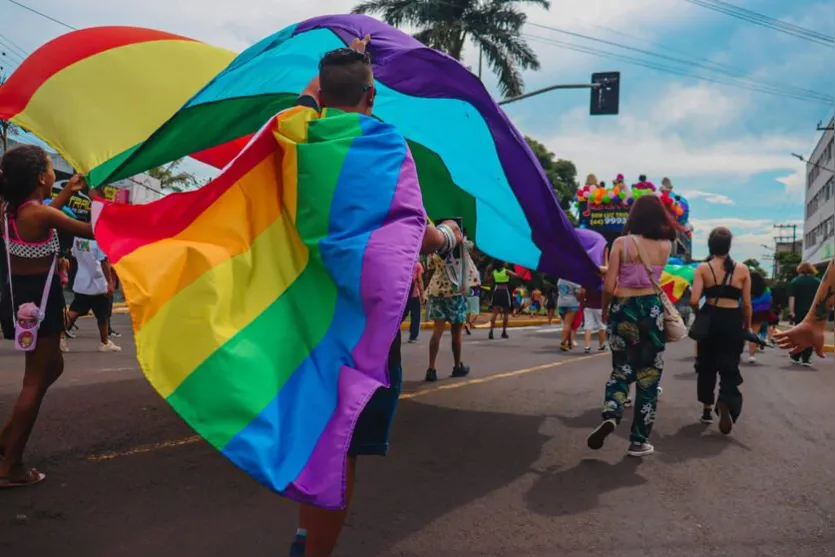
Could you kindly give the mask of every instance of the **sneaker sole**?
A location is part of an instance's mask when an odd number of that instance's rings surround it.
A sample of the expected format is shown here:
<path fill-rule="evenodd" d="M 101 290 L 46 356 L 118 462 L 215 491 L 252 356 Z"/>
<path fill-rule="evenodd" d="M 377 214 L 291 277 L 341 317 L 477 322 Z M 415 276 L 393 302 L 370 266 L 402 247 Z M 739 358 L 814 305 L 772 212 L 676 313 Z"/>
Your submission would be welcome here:
<path fill-rule="evenodd" d="M 605 421 L 596 428 L 589 436 L 587 440 L 587 446 L 593 450 L 598 450 L 602 448 L 607 437 L 614 432 L 616 425 L 610 421 Z"/>
<path fill-rule="evenodd" d="M 731 417 L 730 411 L 727 405 L 723 403 L 717 405 L 720 416 L 719 428 L 721 432 L 726 435 L 730 434 L 733 428 L 733 421 Z"/>
<path fill-rule="evenodd" d="M 637 457 L 643 457 L 652 455 L 655 451 L 654 447 L 652 448 L 647 450 L 641 451 L 636 451 L 628 450 L 627 452 L 628 456 Z"/>

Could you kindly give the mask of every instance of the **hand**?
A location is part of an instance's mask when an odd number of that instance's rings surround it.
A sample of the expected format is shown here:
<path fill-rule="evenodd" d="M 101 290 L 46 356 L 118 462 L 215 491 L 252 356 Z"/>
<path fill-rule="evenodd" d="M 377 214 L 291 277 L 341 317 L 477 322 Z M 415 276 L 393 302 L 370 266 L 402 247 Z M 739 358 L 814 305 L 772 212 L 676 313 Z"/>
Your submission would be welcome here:
<path fill-rule="evenodd" d="M 113 296 L 115 292 L 115 288 L 113 284 L 108 284 L 106 295 L 107 297 L 111 297 Z"/>
<path fill-rule="evenodd" d="M 70 179 L 67 184 L 66 188 L 72 193 L 76 193 L 85 189 L 87 186 L 86 182 L 83 176 L 78 174 L 74 174 Z"/>
<path fill-rule="evenodd" d="M 825 321 L 817 324 L 805 320 L 787 331 L 777 332 L 774 336 L 780 348 L 790 350 L 791 355 L 796 355 L 808 348 L 812 347 L 819 357 L 824 358 L 825 356 L 823 350 Z"/>
<path fill-rule="evenodd" d="M 370 43 L 371 37 L 370 35 L 366 35 L 363 39 L 354 38 L 352 42 L 350 48 L 358 52 L 365 53 L 368 44 Z"/>
<path fill-rule="evenodd" d="M 608 308 L 604 308 L 602 312 L 602 316 L 601 319 L 603 324 L 608 324 L 609 312 Z"/>

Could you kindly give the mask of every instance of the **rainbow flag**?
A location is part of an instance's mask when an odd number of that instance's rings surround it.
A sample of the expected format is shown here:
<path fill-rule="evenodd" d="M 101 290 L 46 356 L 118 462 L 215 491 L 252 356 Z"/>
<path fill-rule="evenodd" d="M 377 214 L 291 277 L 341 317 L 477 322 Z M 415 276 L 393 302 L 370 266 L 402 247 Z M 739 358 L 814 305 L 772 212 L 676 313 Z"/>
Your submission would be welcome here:
<path fill-rule="evenodd" d="M 666 293 L 673 303 L 677 303 L 692 284 L 694 277 L 696 265 L 674 264 L 669 264 L 664 267 L 659 284 Z"/>
<path fill-rule="evenodd" d="M 90 174 L 91 180 L 108 175 L 191 97 L 234 59 L 235 53 L 184 37 L 161 31 L 123 26 L 111 26 L 77 30 L 59 37 L 43 45 L 27 58 L 0 88 L 0 119 L 11 121 L 40 137 L 65 157 L 78 172 Z"/>
<path fill-rule="evenodd" d="M 344 507 L 343 479 L 346 455 L 358 415 L 376 388 L 389 385 L 387 357 L 401 321 L 426 223 L 414 161 L 402 136 L 391 126 L 368 117 L 328 109 L 321 115 L 305 107 L 295 107 L 274 116 L 217 179 L 196 192 L 174 194 L 148 205 L 108 205 L 94 213 L 96 239 L 116 267 L 123 284 L 135 332 L 138 360 L 148 380 L 193 429 L 244 471 L 276 491 L 297 500 L 331 508 Z"/>
<path fill-rule="evenodd" d="M 145 142 L 109 168 L 110 175 L 93 173 L 91 183 L 106 183 L 135 174 L 188 155 L 221 168 L 236 155 L 263 123 L 280 111 L 292 105 L 316 73 L 323 53 L 350 45 L 354 38 L 371 35 L 369 47 L 377 91 L 373 116 L 393 125 L 406 139 L 416 163 L 427 213 L 432 220 L 459 216 L 479 250 L 495 258 L 586 285 L 600 286 L 599 268 L 591 254 L 601 254 L 606 242 L 601 236 L 577 233 L 559 206 L 551 185 L 522 135 L 473 73 L 451 57 L 429 48 L 402 31 L 364 14 L 318 16 L 290 26 L 253 44 L 193 96 Z"/>

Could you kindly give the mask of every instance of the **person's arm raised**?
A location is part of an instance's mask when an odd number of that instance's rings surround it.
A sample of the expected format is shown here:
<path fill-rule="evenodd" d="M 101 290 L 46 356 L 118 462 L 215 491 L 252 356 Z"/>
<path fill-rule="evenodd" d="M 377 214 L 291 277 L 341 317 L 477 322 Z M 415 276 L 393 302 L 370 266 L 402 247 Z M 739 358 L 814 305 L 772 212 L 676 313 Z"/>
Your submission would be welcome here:
<path fill-rule="evenodd" d="M 93 228 L 91 223 L 84 223 L 74 219 L 66 215 L 62 211 L 51 206 L 43 206 L 38 208 L 38 219 L 48 228 L 54 228 L 68 233 L 74 236 L 93 239 Z"/>

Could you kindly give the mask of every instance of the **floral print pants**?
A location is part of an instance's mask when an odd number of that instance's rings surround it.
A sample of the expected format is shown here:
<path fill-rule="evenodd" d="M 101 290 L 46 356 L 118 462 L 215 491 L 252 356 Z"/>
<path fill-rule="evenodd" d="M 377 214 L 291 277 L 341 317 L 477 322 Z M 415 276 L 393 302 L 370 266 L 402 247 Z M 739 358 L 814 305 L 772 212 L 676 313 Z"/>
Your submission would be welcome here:
<path fill-rule="evenodd" d="M 645 443 L 650 436 L 657 412 L 658 388 L 663 368 L 662 353 L 665 347 L 663 306 L 657 294 L 625 298 L 614 298 L 610 307 L 607 329 L 612 358 L 613 371 L 606 385 L 603 419 L 615 419 L 619 424 L 622 418 L 624 405 L 628 398 L 631 384 L 636 383 L 636 394 L 634 402 L 635 411 L 629 440 L 634 443 Z"/>

